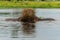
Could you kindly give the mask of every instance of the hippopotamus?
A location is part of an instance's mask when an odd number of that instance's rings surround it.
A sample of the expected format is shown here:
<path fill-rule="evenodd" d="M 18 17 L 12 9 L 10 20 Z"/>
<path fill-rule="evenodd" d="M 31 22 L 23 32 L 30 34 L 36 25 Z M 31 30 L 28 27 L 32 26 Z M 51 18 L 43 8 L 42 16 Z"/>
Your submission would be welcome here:
<path fill-rule="evenodd" d="M 26 8 L 28 9 L 24 9 L 22 12 L 22 15 L 20 17 L 16 18 L 9 18 L 5 20 L 8 21 L 12 21 L 25 22 L 29 22 L 33 23 L 39 21 L 55 21 L 55 19 L 51 18 L 40 18 L 35 15 L 35 13 L 34 9 L 30 8 Z"/>
<path fill-rule="evenodd" d="M 40 18 L 35 15 L 35 13 L 34 9 L 29 8 L 25 9 L 22 11 L 22 15 L 20 17 L 16 18 L 9 18 L 5 20 L 8 21 L 17 21 L 22 23 L 23 27 L 22 26 L 23 32 L 28 33 L 32 33 L 33 32 L 35 27 L 34 23 L 38 22 L 39 21 L 55 21 L 55 19 L 51 18 Z"/>

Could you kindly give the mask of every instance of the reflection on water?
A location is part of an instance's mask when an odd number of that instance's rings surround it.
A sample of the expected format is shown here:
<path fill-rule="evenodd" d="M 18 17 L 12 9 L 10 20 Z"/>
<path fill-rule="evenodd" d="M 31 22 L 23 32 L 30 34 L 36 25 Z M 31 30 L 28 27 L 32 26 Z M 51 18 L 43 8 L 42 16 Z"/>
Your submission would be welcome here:
<path fill-rule="evenodd" d="M 18 30 L 12 30 L 11 33 L 11 37 L 14 38 L 18 38 Z"/>
<path fill-rule="evenodd" d="M 13 38 L 24 37 L 28 37 L 26 36 L 30 37 L 34 37 L 31 35 L 34 35 L 35 31 L 35 23 L 24 23 L 16 22 L 12 22 L 8 25 L 11 26 L 10 31 L 11 29 L 10 33 L 10 37 Z"/>
<path fill-rule="evenodd" d="M 23 27 L 22 26 L 23 33 L 27 34 L 31 34 L 35 32 L 35 24 L 33 23 L 22 23 Z"/>
<path fill-rule="evenodd" d="M 12 22 L 8 25 L 11 26 L 11 37 L 14 38 L 18 38 L 18 32 L 20 28 L 20 26 L 21 26 L 19 22 Z"/>

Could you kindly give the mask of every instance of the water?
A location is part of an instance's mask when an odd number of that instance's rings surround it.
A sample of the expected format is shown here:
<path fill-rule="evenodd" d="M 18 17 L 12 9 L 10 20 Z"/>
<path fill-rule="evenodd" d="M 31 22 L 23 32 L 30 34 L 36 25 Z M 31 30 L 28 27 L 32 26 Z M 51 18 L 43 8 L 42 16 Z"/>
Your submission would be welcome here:
<path fill-rule="evenodd" d="M 36 14 L 39 18 L 41 16 L 43 18 L 53 18 L 57 20 L 55 21 L 40 21 L 36 23 L 35 24 L 35 28 L 36 26 L 35 31 L 34 33 L 30 35 L 25 35 L 27 34 L 23 35 L 22 28 L 22 24 L 21 23 L 16 21 L 16 22 L 9 21 L 11 22 L 3 21 L 1 19 L 0 24 L 0 39 L 3 40 L 60 40 L 60 9 L 36 9 Z M 14 35 L 14 30 L 12 29 L 17 29 L 18 31 L 17 30 L 15 34 Z M 13 36 L 17 36 L 19 38 L 12 38 Z M 6 18 L 8 18 L 4 16 L 5 17 L 0 16 L 5 19 Z M 7 16 L 9 17 L 11 16 Z"/>

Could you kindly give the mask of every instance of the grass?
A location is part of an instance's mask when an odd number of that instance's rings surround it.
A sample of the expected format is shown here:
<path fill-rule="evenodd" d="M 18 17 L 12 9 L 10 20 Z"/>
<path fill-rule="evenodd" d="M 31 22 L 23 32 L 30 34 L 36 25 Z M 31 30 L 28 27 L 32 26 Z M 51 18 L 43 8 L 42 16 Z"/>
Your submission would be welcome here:
<path fill-rule="evenodd" d="M 23 2 L 19 1 L 21 2 L 12 2 L 4 1 L 0 1 L 0 8 L 60 8 L 60 2 L 37 2 L 33 1 L 27 2 L 28 1 Z"/>

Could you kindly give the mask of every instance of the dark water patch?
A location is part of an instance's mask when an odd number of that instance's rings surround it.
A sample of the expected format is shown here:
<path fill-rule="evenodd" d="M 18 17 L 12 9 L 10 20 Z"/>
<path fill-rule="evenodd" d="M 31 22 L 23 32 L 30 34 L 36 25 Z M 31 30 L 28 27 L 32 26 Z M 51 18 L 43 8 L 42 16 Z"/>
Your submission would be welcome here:
<path fill-rule="evenodd" d="M 35 23 L 22 23 L 23 27 L 22 25 L 22 30 L 24 34 L 31 34 L 35 33 Z"/>

